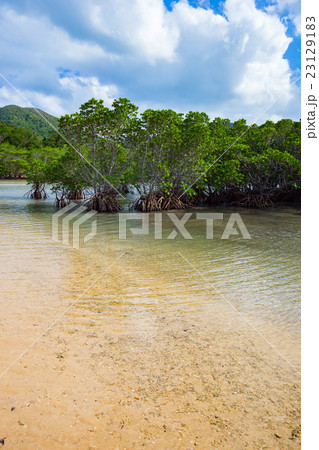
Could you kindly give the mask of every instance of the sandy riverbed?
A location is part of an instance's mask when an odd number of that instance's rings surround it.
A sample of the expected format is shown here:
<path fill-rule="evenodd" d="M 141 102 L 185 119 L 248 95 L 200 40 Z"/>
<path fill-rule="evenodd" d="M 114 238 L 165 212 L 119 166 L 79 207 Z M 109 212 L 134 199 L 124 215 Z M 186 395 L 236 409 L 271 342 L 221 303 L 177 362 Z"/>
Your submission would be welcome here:
<path fill-rule="evenodd" d="M 242 320 L 215 296 L 216 306 L 214 311 L 205 304 L 195 310 L 176 303 L 175 308 L 167 308 L 165 302 L 157 306 L 157 310 L 137 307 L 124 300 L 125 288 L 132 282 L 137 290 L 143 287 L 137 278 L 119 283 L 119 269 L 114 267 L 85 294 L 51 330 L 47 333 L 0 379 L 1 387 L 1 438 L 5 438 L 5 448 L 42 449 L 76 448 L 81 449 L 182 448 L 296 448 L 300 447 L 299 374 Z M 0 324 L 3 335 L 1 369 L 5 369 L 68 305 L 62 288 L 58 304 L 53 305 L 47 294 L 32 301 L 32 288 L 20 302 L 19 311 L 14 303 L 6 304 L 6 321 L 2 312 Z M 86 277 L 80 285 L 74 286 L 74 300 L 81 290 Z M 162 288 L 157 285 L 153 289 L 152 295 L 158 295 Z M 114 314 L 114 307 L 121 310 L 121 314 Z M 110 298 L 106 304 L 102 302 L 103 297 Z M 42 282 L 46 284 L 45 267 Z M 125 261 L 120 272 L 125 274 Z M 95 278 L 86 274 L 91 282 Z"/>
<path fill-rule="evenodd" d="M 254 238 L 249 242 L 234 241 L 155 242 L 138 237 L 137 241 L 117 241 L 115 217 L 98 216 L 107 231 L 78 251 L 51 240 L 51 210 L 46 203 L 22 201 L 21 193 L 6 193 L 2 214 L 0 248 L 0 326 L 1 346 L 0 375 L 17 359 L 17 361 L 0 379 L 0 445 L 5 449 L 133 449 L 148 448 L 163 449 L 224 448 L 229 449 L 300 448 L 300 401 L 298 299 L 297 231 L 298 223 L 294 211 L 286 210 L 269 213 L 246 213 L 245 222 Z M 183 260 L 177 255 L 180 251 L 236 306 L 235 310 Z M 262 336 L 245 321 L 238 311 L 243 314 Z M 41 335 L 58 317 L 59 319 L 47 333 Z M 63 314 L 75 300 L 75 305 Z M 194 233 L 199 232 L 195 222 Z"/>

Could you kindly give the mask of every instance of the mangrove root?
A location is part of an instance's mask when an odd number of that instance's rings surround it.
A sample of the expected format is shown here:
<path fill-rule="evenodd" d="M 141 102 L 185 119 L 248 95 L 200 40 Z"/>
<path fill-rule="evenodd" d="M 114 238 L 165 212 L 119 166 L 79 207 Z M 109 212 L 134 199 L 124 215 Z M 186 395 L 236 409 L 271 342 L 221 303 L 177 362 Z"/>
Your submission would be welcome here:
<path fill-rule="evenodd" d="M 255 191 L 238 190 L 234 189 L 216 191 L 212 192 L 208 195 L 206 200 L 208 204 L 213 205 L 226 204 L 237 207 L 258 208 L 268 208 L 281 201 L 296 201 L 300 200 L 300 193 L 297 189 L 288 191 L 280 188 L 261 192 Z"/>
<path fill-rule="evenodd" d="M 179 210 L 184 209 L 195 206 L 199 203 L 197 198 L 193 198 L 185 194 L 179 196 L 176 194 L 172 194 L 170 195 L 159 191 L 149 195 L 141 196 L 134 201 L 130 205 L 130 210 L 137 210 L 143 212 L 148 212 L 170 210 L 176 209 Z"/>
<path fill-rule="evenodd" d="M 47 195 L 45 189 L 45 185 L 43 184 L 33 184 L 32 187 L 25 195 L 26 196 L 29 198 L 37 200 L 46 199 L 47 197 Z"/>
<path fill-rule="evenodd" d="M 85 193 L 83 190 L 79 189 L 77 190 L 67 191 L 64 189 L 55 192 L 56 196 L 55 202 L 55 206 L 58 208 L 63 208 L 69 204 L 72 200 L 80 200 L 85 199 Z"/>
<path fill-rule="evenodd" d="M 82 200 L 86 198 L 85 193 L 82 189 L 78 189 L 76 190 L 72 190 L 67 192 L 66 197 L 69 201 L 74 200 Z"/>
<path fill-rule="evenodd" d="M 122 208 L 114 194 L 108 194 L 103 192 L 95 194 L 95 195 L 90 199 L 86 205 L 87 209 L 90 210 L 94 210 L 100 212 L 108 212 L 113 213 L 121 211 Z"/>
<path fill-rule="evenodd" d="M 238 200 L 236 200 L 230 203 L 231 205 L 235 206 L 253 208 L 267 208 L 273 205 L 273 202 L 271 198 L 271 193 L 243 193 L 242 198 Z"/>

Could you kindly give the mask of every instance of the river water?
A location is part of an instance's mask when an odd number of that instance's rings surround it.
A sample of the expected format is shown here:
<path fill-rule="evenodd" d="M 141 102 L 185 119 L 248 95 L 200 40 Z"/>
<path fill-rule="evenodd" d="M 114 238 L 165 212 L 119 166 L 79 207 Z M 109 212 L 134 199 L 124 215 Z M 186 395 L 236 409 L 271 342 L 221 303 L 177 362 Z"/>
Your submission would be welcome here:
<path fill-rule="evenodd" d="M 70 225 L 69 245 L 63 244 L 62 217 L 58 220 L 59 227 L 58 240 L 52 240 L 53 195 L 44 201 L 35 201 L 23 197 L 28 188 L 24 183 L 0 182 L 0 278 L 1 290 L 0 321 L 1 342 L 0 381 L 5 383 L 4 405 L 18 407 L 18 403 L 28 402 L 25 392 L 34 391 L 35 403 L 41 398 L 51 398 L 43 385 L 33 385 L 35 369 L 45 375 L 46 385 L 56 382 L 48 367 L 58 362 L 65 365 L 63 370 L 90 371 L 96 376 L 96 369 L 90 366 L 94 358 L 99 358 L 98 367 L 106 367 L 98 352 L 108 343 L 115 351 L 107 366 L 109 371 L 94 380 L 108 386 L 107 380 L 124 376 L 122 371 L 135 373 L 134 379 L 123 378 L 120 385 L 115 386 L 121 401 L 127 401 L 128 391 L 140 392 L 132 398 L 135 403 L 146 396 L 143 412 L 156 408 L 149 399 L 155 395 L 154 381 L 145 381 L 141 389 L 141 377 L 157 373 L 166 373 L 167 365 L 181 361 L 190 378 L 189 385 L 196 390 L 196 380 L 211 371 L 212 360 L 216 362 L 216 373 L 231 373 L 232 361 L 236 361 L 243 381 L 250 378 L 261 396 L 274 397 L 282 395 L 282 401 L 269 416 L 284 417 L 277 425 L 288 439 L 287 418 L 299 415 L 281 411 L 291 402 L 291 412 L 298 403 L 287 387 L 290 382 L 298 383 L 300 340 L 300 209 L 288 205 L 264 210 L 223 207 L 193 209 L 185 225 L 192 239 L 186 239 L 177 231 L 175 239 L 167 239 L 175 228 L 171 218 L 165 213 L 161 216 L 162 239 L 155 239 L 155 214 L 148 214 L 149 234 L 132 234 L 129 228 L 141 229 L 141 221 L 128 221 L 126 239 L 119 239 L 119 214 L 98 214 L 83 223 L 80 228 L 79 248 L 72 248 L 72 230 Z M 31 425 L 16 425 L 18 418 L 6 420 L 6 433 L 12 436 L 12 446 L 21 445 L 22 429 L 26 449 L 36 439 L 46 449 L 70 444 L 82 448 L 80 443 L 102 446 L 103 434 L 92 418 L 98 413 L 88 410 L 81 420 L 96 429 L 83 438 L 83 430 L 53 438 L 53 426 L 61 426 L 61 422 L 44 421 L 35 413 L 25 419 Z M 179 428 L 165 423 L 151 425 L 171 432 L 175 448 L 185 448 L 197 439 L 194 435 L 202 433 L 202 448 L 214 447 L 219 438 L 212 430 L 206 436 L 204 424 L 192 431 L 192 423 L 201 423 L 199 413 L 188 423 L 185 418 Z M 169 448 L 153 430 L 142 431 L 136 408 L 128 417 L 131 404 L 120 413 L 113 409 L 112 417 L 126 413 L 125 424 L 130 423 L 129 440 L 139 446 L 158 443 L 159 448 Z M 260 440 L 274 446 L 274 431 L 255 433 L 257 416 L 248 422 L 231 416 L 227 419 L 237 426 L 237 434 L 240 444 L 260 445 Z M 244 239 L 238 228 L 239 234 L 220 239 L 232 213 L 239 214 L 252 239 Z M 223 213 L 223 220 L 214 221 L 214 239 L 207 239 L 205 221 L 196 218 L 196 213 Z M 107 422 L 111 430 L 109 448 L 126 448 L 125 426 L 112 430 L 112 422 Z M 162 403 L 160 416 L 175 423 L 178 412 L 166 409 Z M 176 372 L 172 377 L 166 402 L 171 401 L 170 392 L 176 397 L 176 384 L 181 375 Z M 236 435 L 229 424 L 219 444 L 227 447 L 226 441 Z M 92 221 L 96 221 L 96 233 L 87 243 L 83 240 L 92 231 Z M 80 391 L 75 394 L 71 384 L 66 384 L 79 403 L 84 400 Z M 202 405 L 200 411 L 211 412 L 211 404 Z M 282 380 L 267 384 L 274 373 Z M 258 405 L 259 417 L 263 417 L 265 406 Z M 71 407 L 64 405 L 64 413 L 72 416 Z M 31 383 L 21 388 L 21 376 Z M 246 397 L 241 406 L 247 408 L 251 401 Z M 184 212 L 174 212 L 177 218 L 182 219 Z M 208 346 L 211 362 L 205 361 Z M 124 212 L 128 212 L 126 198 L 123 202 Z M 257 379 L 263 379 L 266 384 L 261 386 Z M 90 402 L 92 391 L 85 393 Z M 198 387 L 197 401 L 202 388 Z"/>

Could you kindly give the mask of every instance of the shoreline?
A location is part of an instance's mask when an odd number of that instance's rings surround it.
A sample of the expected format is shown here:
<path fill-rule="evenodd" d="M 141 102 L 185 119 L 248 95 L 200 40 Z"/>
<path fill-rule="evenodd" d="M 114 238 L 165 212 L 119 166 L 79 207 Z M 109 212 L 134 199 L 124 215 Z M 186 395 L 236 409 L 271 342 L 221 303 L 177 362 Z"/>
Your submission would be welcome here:
<path fill-rule="evenodd" d="M 219 208 L 217 207 L 249 210 L 264 211 L 270 210 L 273 208 L 285 206 L 301 208 L 301 202 L 297 201 L 278 201 L 269 206 L 264 208 L 254 207 L 249 207 L 233 205 L 226 202 L 214 205 L 204 202 L 196 206 L 183 209 L 173 210 L 162 210 L 157 212 L 182 211 L 188 212 L 195 209 L 199 207 L 204 207 L 213 210 Z M 0 179 L 0 185 L 5 186 L 23 185 L 28 186 L 27 180 L 23 179 Z M 125 194 L 124 197 L 125 201 L 130 201 L 131 203 L 133 197 L 132 194 Z M 49 201 L 53 199 L 50 195 L 49 193 L 47 199 L 41 199 L 41 201 Z M 116 213 L 105 213 L 108 214 L 118 214 Z M 37 202 L 37 200 L 33 200 L 31 201 Z M 131 212 L 137 212 L 137 210 L 135 210 Z M 139 212 L 143 211 L 138 211 Z"/>

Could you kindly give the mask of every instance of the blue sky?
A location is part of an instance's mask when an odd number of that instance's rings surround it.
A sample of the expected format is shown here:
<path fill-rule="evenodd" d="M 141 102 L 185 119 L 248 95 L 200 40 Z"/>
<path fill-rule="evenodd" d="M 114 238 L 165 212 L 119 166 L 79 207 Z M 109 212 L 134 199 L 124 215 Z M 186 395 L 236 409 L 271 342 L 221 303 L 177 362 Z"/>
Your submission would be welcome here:
<path fill-rule="evenodd" d="M 22 93 L 22 97 L 0 77 L 0 106 L 11 104 L 29 106 L 24 97 L 37 107 L 58 116 L 76 111 L 82 103 L 92 97 L 101 98 L 110 106 L 114 98 L 127 97 L 139 106 L 141 111 L 147 108 L 172 108 L 181 112 L 192 110 L 206 111 L 211 117 L 221 116 L 234 120 L 244 117 L 250 123 L 254 122 L 271 106 L 268 112 L 259 119 L 258 124 L 268 119 L 277 120 L 283 117 L 300 120 L 300 82 L 295 83 L 300 74 L 300 0 L 227 0 L 223 1 L 203 0 L 56 0 L 2 0 L 0 10 L 1 74 Z"/>

